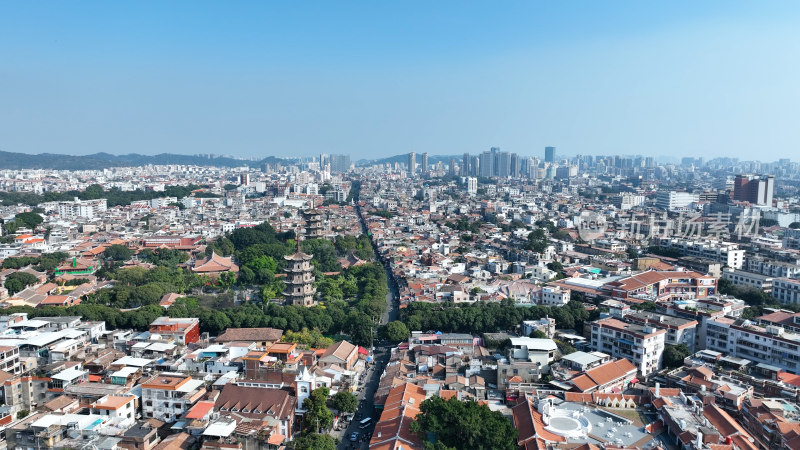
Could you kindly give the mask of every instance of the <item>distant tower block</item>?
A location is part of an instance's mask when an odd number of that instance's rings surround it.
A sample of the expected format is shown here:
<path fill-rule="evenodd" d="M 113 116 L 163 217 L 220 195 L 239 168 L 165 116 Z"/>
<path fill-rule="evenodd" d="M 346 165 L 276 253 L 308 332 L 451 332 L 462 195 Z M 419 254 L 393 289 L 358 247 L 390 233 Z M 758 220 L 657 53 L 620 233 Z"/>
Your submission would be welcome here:
<path fill-rule="evenodd" d="M 298 244 L 298 249 L 295 254 L 283 257 L 288 263 L 285 271 L 287 275 L 285 280 L 286 288 L 283 294 L 285 298 L 286 304 L 311 307 L 316 304 L 315 299 L 316 290 L 313 286 L 315 279 L 313 272 L 313 266 L 309 263 L 313 255 L 306 254 L 301 251 Z"/>
<path fill-rule="evenodd" d="M 311 209 L 304 212 L 306 237 L 308 239 L 319 239 L 323 237 L 322 213 L 315 209 Z"/>

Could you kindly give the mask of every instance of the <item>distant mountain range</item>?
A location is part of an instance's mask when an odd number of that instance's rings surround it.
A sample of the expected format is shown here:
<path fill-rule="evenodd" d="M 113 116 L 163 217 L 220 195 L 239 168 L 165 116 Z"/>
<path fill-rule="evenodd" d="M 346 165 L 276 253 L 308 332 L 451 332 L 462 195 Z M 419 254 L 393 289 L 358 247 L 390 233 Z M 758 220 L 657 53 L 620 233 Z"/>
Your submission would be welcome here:
<path fill-rule="evenodd" d="M 202 165 L 211 165 L 223 167 L 238 167 L 246 165 L 252 167 L 259 167 L 265 163 L 272 164 L 283 161 L 293 161 L 271 156 L 258 161 L 236 159 L 227 157 L 214 157 L 199 155 L 162 154 L 152 155 L 129 154 L 125 155 L 114 155 L 107 153 L 99 153 L 80 156 L 44 153 L 35 155 L 0 151 L 0 169 L 50 169 L 73 170 L 88 170 L 121 167 L 142 166 L 151 164 Z"/>

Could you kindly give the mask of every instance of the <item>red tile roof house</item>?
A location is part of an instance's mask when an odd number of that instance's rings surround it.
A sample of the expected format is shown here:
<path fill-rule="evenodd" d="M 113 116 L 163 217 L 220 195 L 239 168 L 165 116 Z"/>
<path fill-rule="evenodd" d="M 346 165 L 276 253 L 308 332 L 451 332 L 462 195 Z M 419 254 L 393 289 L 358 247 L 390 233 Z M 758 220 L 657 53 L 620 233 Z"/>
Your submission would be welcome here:
<path fill-rule="evenodd" d="M 149 330 L 152 333 L 172 337 L 178 342 L 184 345 L 199 341 L 199 319 L 195 318 L 180 318 L 160 317 L 151 323 Z"/>
<path fill-rule="evenodd" d="M 238 423 L 240 417 L 251 420 L 270 421 L 275 420 L 279 422 L 278 431 L 287 439 L 291 439 L 294 422 L 297 399 L 285 390 L 270 388 L 241 386 L 230 382 L 222 390 L 215 402 L 214 409 L 221 414 L 236 418 Z"/>
<path fill-rule="evenodd" d="M 334 344 L 328 348 L 319 360 L 320 367 L 324 369 L 334 365 L 337 365 L 346 370 L 352 370 L 358 360 L 358 347 L 346 341 L 341 341 Z"/>
<path fill-rule="evenodd" d="M 66 307 L 75 305 L 79 305 L 82 299 L 74 297 L 65 295 L 48 295 L 43 301 L 39 303 L 36 307 L 57 306 Z"/>
<path fill-rule="evenodd" d="M 603 393 L 620 392 L 636 377 L 637 369 L 631 362 L 626 359 L 622 358 L 614 361 L 611 361 L 586 371 L 567 381 L 574 386 L 573 390 L 584 393 L 599 392 Z"/>

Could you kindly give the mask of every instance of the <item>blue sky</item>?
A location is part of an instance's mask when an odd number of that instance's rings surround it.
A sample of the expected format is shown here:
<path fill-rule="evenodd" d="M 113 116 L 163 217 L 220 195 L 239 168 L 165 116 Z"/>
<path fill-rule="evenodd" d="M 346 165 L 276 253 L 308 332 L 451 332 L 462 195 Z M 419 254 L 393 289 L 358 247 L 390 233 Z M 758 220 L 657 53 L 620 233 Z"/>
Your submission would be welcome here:
<path fill-rule="evenodd" d="M 562 154 L 614 154 L 731 156 L 769 160 L 800 155 L 800 25 L 800 2 L 675 1 L 657 2 L 624 1 L 514 2 L 200 2 L 5 2 L 0 5 L 0 150 L 33 153 L 214 153 L 244 156 L 308 156 L 323 153 L 349 153 L 355 158 L 386 156 L 414 151 L 441 154 L 477 153 L 494 146 L 526 155 L 542 155 L 544 145 L 556 145 Z"/>

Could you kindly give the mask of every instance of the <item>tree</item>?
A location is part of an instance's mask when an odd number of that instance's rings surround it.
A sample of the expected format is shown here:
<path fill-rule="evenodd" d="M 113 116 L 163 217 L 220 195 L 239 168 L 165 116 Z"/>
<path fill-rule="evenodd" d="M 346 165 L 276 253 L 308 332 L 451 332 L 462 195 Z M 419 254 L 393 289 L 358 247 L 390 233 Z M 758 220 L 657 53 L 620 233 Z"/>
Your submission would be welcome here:
<path fill-rule="evenodd" d="M 115 261 L 127 261 L 132 257 L 133 253 L 131 249 L 124 245 L 118 244 L 114 244 L 104 249 L 104 256 Z"/>
<path fill-rule="evenodd" d="M 541 253 L 545 251 L 549 245 L 549 241 L 543 228 L 536 228 L 530 233 L 528 235 L 526 244 L 524 245 L 524 249 L 532 251 L 536 253 Z"/>
<path fill-rule="evenodd" d="M 440 397 L 434 396 L 427 399 L 420 404 L 420 413 L 411 424 L 412 431 L 418 433 L 423 441 L 428 441 L 431 434 L 435 440 L 437 445 L 454 448 L 458 450 L 464 449 L 487 450 L 515 450 L 517 446 L 516 442 L 517 430 L 512 426 L 511 422 L 499 412 L 491 411 L 486 405 L 480 405 L 473 400 L 465 401 L 460 401 L 453 397 L 446 401 Z"/>
<path fill-rule="evenodd" d="M 690 350 L 685 344 L 673 345 L 667 344 L 664 349 L 662 363 L 663 367 L 668 368 L 674 368 L 681 367 L 684 363 L 684 359 L 690 355 Z"/>
<path fill-rule="evenodd" d="M 788 225 L 788 228 L 793 229 L 800 229 L 800 222 L 793 222 Z"/>
<path fill-rule="evenodd" d="M 759 226 L 765 228 L 773 227 L 774 226 L 778 225 L 778 221 L 774 219 L 761 218 L 759 222 Z"/>
<path fill-rule="evenodd" d="M 547 268 L 560 275 L 564 270 L 564 267 L 560 262 L 556 261 L 552 261 L 548 263 L 547 264 Z"/>
<path fill-rule="evenodd" d="M 536 330 L 532 331 L 529 337 L 534 338 L 547 339 L 549 338 L 546 333 L 540 330 Z"/>
<path fill-rule="evenodd" d="M 388 340 L 392 342 L 400 342 L 408 340 L 410 336 L 410 332 L 407 326 L 402 321 L 396 320 L 387 324 L 385 328 L 385 335 Z"/>
<path fill-rule="evenodd" d="M 38 282 L 38 278 L 30 273 L 24 272 L 14 272 L 6 277 L 4 286 L 8 291 L 9 295 L 13 295 L 25 289 L 25 288 Z"/>
<path fill-rule="evenodd" d="M 333 414 L 326 405 L 330 390 L 326 387 L 319 387 L 311 392 L 308 398 L 303 401 L 303 408 L 306 409 L 305 420 L 305 425 L 310 431 L 319 432 L 324 431 L 330 428 L 333 422 Z"/>
<path fill-rule="evenodd" d="M 374 322 L 367 314 L 357 311 L 353 311 L 348 315 L 347 330 L 352 339 L 353 344 L 362 346 L 371 347 L 373 338 L 373 330 Z"/>
<path fill-rule="evenodd" d="M 295 450 L 336 450 L 336 440 L 331 436 L 327 434 L 322 434 L 311 432 L 301 436 L 295 440 Z"/>
<path fill-rule="evenodd" d="M 356 396 L 348 391 L 341 390 L 332 396 L 331 401 L 331 406 L 340 412 L 345 413 L 353 413 L 357 410 L 358 400 Z"/>
<path fill-rule="evenodd" d="M 34 229 L 43 222 L 43 218 L 38 214 L 34 212 L 26 212 L 15 215 L 15 221 L 33 230 Z"/>

